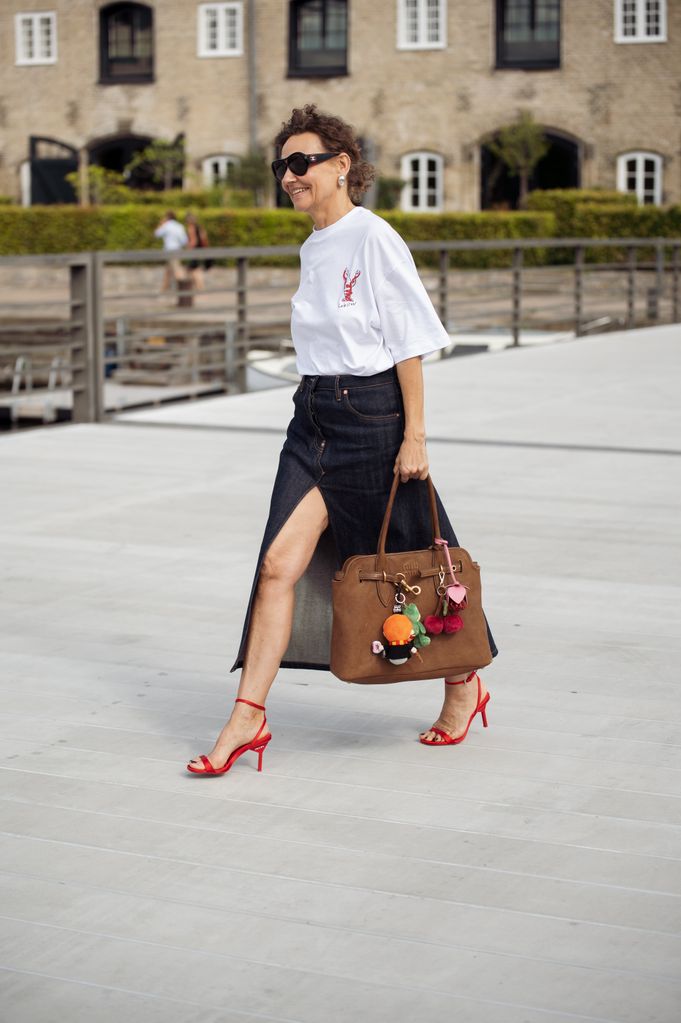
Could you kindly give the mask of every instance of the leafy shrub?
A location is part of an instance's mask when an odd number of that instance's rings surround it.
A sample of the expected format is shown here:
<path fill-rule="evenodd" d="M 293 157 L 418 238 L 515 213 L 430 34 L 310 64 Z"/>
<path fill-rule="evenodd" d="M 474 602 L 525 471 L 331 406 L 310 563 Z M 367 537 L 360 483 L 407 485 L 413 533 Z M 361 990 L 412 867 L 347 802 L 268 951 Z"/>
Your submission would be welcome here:
<path fill-rule="evenodd" d="M 533 212 L 502 212 L 424 214 L 387 211 L 379 214 L 398 231 L 406 241 L 435 241 L 513 239 L 554 236 L 555 220 L 551 213 Z M 512 251 L 490 250 L 473 252 L 451 252 L 450 257 L 450 266 L 461 267 L 492 268 L 509 266 L 512 259 Z M 436 266 L 439 258 L 437 253 L 416 253 L 414 258 L 419 266 Z M 525 252 L 525 263 L 538 264 L 545 261 L 545 250 L 531 250 Z"/>
<path fill-rule="evenodd" d="M 556 218 L 556 232 L 558 236 L 565 237 L 574 236 L 573 225 L 575 211 L 584 205 L 598 204 L 602 206 L 615 205 L 619 207 L 626 206 L 632 209 L 638 208 L 636 197 L 632 194 L 603 189 L 554 189 L 550 190 L 535 190 L 528 195 L 527 210 L 552 212 Z"/>
<path fill-rule="evenodd" d="M 572 236 L 577 237 L 602 238 L 640 238 L 681 237 L 681 205 L 669 207 L 619 205 L 582 204 L 575 209 L 572 224 Z M 628 257 L 626 248 L 601 247 L 588 249 L 586 254 L 588 261 L 607 262 L 625 261 Z M 654 250 L 645 248 L 637 248 L 636 259 L 638 263 L 654 259 Z"/>
<path fill-rule="evenodd" d="M 71 205 L 38 207 L 0 206 L 0 255 L 33 254 L 100 250 L 117 251 L 159 248 L 153 233 L 169 203 L 157 204 L 85 207 Z M 407 241 L 471 240 L 555 237 L 555 216 L 549 212 L 412 214 L 394 210 L 380 213 Z M 300 246 L 312 229 L 308 215 L 285 209 L 241 209 L 201 208 L 194 205 L 214 247 Z M 667 208 L 579 203 L 574 207 L 571 235 L 581 237 L 681 237 L 681 206 Z M 512 253 L 492 250 L 479 252 L 454 252 L 450 254 L 451 266 L 484 268 L 507 267 Z M 550 249 L 525 251 L 525 261 L 529 266 L 547 261 Z M 414 253 L 420 266 L 438 265 L 438 253 Z M 295 266 L 298 257 L 278 257 L 276 262 Z M 573 255 L 556 249 L 569 262 Z"/>

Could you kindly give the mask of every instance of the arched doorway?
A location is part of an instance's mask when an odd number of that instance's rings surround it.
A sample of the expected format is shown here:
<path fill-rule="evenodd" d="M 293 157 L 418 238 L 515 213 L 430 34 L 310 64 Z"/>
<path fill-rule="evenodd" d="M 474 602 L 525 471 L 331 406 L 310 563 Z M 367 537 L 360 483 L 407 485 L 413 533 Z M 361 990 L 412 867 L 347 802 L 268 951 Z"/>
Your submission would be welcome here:
<path fill-rule="evenodd" d="M 540 189 L 579 188 L 581 181 L 581 142 L 572 136 L 549 129 L 544 129 L 544 135 L 549 143 L 549 150 L 538 163 L 529 181 L 529 190 Z M 490 149 L 484 140 L 481 144 L 481 160 L 480 199 L 481 209 L 517 209 L 520 185 L 519 178 L 510 176 L 507 167 Z"/>
<path fill-rule="evenodd" d="M 89 163 L 123 174 L 125 168 L 135 154 L 145 148 L 153 140 L 148 136 L 127 134 L 111 136 L 91 142 L 88 147 Z M 134 172 L 126 182 L 130 187 L 151 188 L 156 187 L 147 180 L 147 176 L 140 170 Z"/>

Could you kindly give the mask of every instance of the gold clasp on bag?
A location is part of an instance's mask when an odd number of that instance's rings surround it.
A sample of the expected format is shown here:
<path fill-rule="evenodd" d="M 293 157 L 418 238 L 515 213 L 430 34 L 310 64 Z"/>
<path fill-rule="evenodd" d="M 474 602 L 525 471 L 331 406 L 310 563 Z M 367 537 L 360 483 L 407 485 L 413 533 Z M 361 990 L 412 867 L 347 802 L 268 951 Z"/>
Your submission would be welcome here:
<path fill-rule="evenodd" d="M 421 593 L 421 588 L 418 586 L 411 587 L 406 581 L 406 576 L 402 573 L 397 573 L 395 578 L 402 581 L 397 585 L 401 585 L 402 588 L 411 593 L 418 595 Z"/>
<path fill-rule="evenodd" d="M 445 573 L 441 566 L 439 569 L 438 579 L 437 594 L 441 596 L 445 594 L 446 590 L 445 584 Z"/>

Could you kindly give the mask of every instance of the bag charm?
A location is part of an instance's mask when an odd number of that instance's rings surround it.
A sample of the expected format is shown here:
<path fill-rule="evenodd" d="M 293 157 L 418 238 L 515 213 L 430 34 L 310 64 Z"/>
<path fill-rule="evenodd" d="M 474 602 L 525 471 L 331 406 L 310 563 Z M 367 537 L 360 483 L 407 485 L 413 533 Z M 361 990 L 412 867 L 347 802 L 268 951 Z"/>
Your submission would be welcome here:
<path fill-rule="evenodd" d="M 417 651 L 417 647 L 427 645 L 430 641 L 420 620 L 420 614 L 415 604 L 405 605 L 406 599 L 403 589 L 407 588 L 411 592 L 420 593 L 420 587 L 410 587 L 400 579 L 396 584 L 397 588 L 393 612 L 383 623 L 382 632 L 386 641 L 385 645 L 378 641 L 372 642 L 372 652 L 383 656 L 393 664 L 398 665 L 404 664 Z"/>
<path fill-rule="evenodd" d="M 437 614 L 427 616 L 424 622 L 425 630 L 434 635 L 443 633 L 450 634 L 460 631 L 464 626 L 464 622 L 458 612 L 467 606 L 467 588 L 457 580 L 449 552 L 447 542 L 441 538 L 435 538 L 435 543 L 443 547 L 449 570 L 453 582 L 445 587 L 445 572 L 440 568 L 437 593 L 442 598 Z"/>

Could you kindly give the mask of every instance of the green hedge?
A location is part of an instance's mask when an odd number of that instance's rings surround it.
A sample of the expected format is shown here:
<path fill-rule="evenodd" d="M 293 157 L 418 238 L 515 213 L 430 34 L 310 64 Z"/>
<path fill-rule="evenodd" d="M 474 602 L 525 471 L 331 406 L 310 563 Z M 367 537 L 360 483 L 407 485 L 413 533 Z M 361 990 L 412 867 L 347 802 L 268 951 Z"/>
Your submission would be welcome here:
<path fill-rule="evenodd" d="M 574 217 L 577 210 L 586 204 L 597 204 L 601 206 L 615 205 L 620 208 L 625 206 L 629 209 L 638 209 L 636 195 L 611 190 L 599 189 L 557 189 L 555 190 L 537 190 L 530 193 L 527 203 L 528 210 L 551 212 L 555 215 L 557 235 L 561 237 L 574 236 L 573 227 Z"/>
<path fill-rule="evenodd" d="M 129 201 L 124 205 L 162 206 L 167 210 L 182 210 L 200 208 L 251 208 L 253 203 L 253 193 L 248 190 L 229 188 L 225 186 L 215 186 L 214 188 L 197 190 L 170 189 L 162 192 L 128 189 Z"/>
<path fill-rule="evenodd" d="M 0 255 L 52 253 L 99 250 L 132 250 L 160 247 L 152 234 L 168 204 L 157 206 L 143 205 L 81 208 L 73 205 L 37 207 L 0 206 Z M 473 240 L 560 236 L 557 226 L 558 215 L 548 211 L 426 214 L 411 214 L 392 210 L 379 213 L 408 241 Z M 211 244 L 217 246 L 254 246 L 301 245 L 310 232 L 312 224 L 308 216 L 291 210 L 229 209 L 200 209 L 200 219 L 207 229 Z M 561 233 L 566 237 L 681 237 L 681 206 L 665 208 L 632 206 L 628 201 L 619 204 L 581 203 L 572 201 L 569 229 Z M 452 253 L 451 265 L 463 267 L 500 267 L 509 265 L 510 252 Z M 527 264 L 540 264 L 554 255 L 544 250 L 526 252 Z M 419 265 L 436 265 L 437 254 L 415 254 Z M 572 256 L 563 252 L 560 258 L 572 261 Z M 296 256 L 285 261 L 291 265 L 296 263 Z"/>
<path fill-rule="evenodd" d="M 664 208 L 653 206 L 636 206 L 633 211 L 628 205 L 616 206 L 602 206 L 595 204 L 584 204 L 575 209 L 570 234 L 574 237 L 604 238 L 613 239 L 620 237 L 639 238 L 681 237 L 681 205 Z M 586 257 L 589 262 L 624 262 L 628 257 L 626 248 L 593 248 L 587 250 Z M 651 262 L 654 258 L 654 249 L 638 248 L 636 254 L 637 262 Z"/>
<path fill-rule="evenodd" d="M 0 209 L 0 254 L 32 254 L 100 250 L 111 251 L 159 247 L 153 233 L 167 205 L 154 207 L 144 205 L 82 208 L 75 205 Z M 380 214 L 408 241 L 530 237 L 553 235 L 554 216 L 543 213 L 492 213 L 427 215 L 385 211 Z M 300 245 L 311 231 L 312 223 L 308 216 L 291 210 L 243 210 L 201 209 L 199 218 L 206 228 L 211 244 L 217 246 L 253 246 Z M 509 260 L 504 253 L 453 254 L 452 264 L 462 266 L 505 266 Z M 417 261 L 423 266 L 437 261 L 437 254 L 417 254 Z"/>
<path fill-rule="evenodd" d="M 135 206 L 89 207 L 57 206 L 0 209 L 0 254 L 33 254 L 101 250 L 134 250 L 161 247 L 153 233 L 167 207 Z M 200 219 L 207 229 L 211 244 L 218 246 L 245 246 L 301 244 L 311 230 L 311 222 L 307 216 L 290 211 L 274 210 L 235 210 L 207 209 L 201 211 Z"/>
<path fill-rule="evenodd" d="M 552 213 L 532 212 L 498 212 L 422 214 L 386 211 L 379 214 L 407 241 L 464 240 L 484 240 L 541 237 L 553 237 L 555 233 L 555 219 Z M 492 250 L 488 252 L 453 252 L 450 256 L 450 265 L 458 267 L 507 267 L 512 259 L 512 253 Z M 428 266 L 438 265 L 438 253 L 414 253 L 417 265 Z M 537 265 L 545 261 L 545 250 L 532 250 L 526 253 L 526 262 Z"/>

